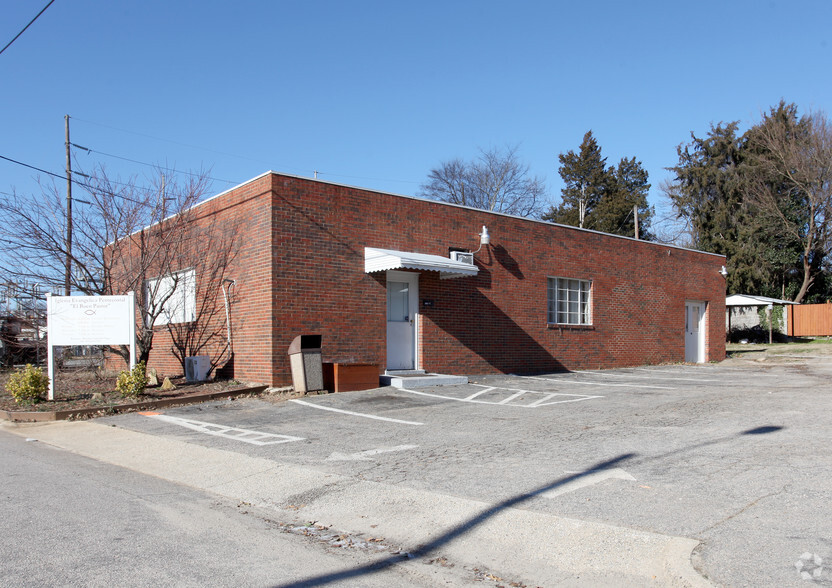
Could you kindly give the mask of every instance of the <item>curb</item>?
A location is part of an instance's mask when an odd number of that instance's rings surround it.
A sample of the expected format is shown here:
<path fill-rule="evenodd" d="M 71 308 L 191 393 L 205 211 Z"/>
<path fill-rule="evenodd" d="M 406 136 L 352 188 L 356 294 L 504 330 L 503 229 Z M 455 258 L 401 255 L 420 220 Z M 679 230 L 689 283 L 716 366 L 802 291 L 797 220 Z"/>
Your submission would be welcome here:
<path fill-rule="evenodd" d="M 249 387 L 226 391 L 201 393 L 196 393 L 178 397 L 114 405 L 107 405 L 69 410 L 45 411 L 10 411 L 0 410 L 0 419 L 12 422 L 48 422 L 64 420 L 100 413 L 113 414 L 128 411 L 170 407 L 259 393 L 267 389 L 265 385 Z"/>

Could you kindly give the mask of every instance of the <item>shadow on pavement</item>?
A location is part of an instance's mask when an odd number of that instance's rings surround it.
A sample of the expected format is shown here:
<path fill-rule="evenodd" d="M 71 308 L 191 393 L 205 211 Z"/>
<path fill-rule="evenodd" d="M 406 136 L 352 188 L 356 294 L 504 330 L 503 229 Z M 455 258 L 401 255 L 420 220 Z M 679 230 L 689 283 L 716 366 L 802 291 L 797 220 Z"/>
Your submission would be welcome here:
<path fill-rule="evenodd" d="M 781 431 L 785 427 L 769 425 L 749 429 L 735 434 L 704 441 L 691 446 L 651 456 L 638 457 L 636 453 L 626 453 L 612 459 L 600 462 L 589 468 L 577 473 L 564 477 L 531 491 L 517 495 L 486 509 L 479 514 L 433 538 L 413 551 L 384 558 L 366 565 L 275 586 L 274 588 L 308 588 L 325 585 L 382 571 L 402 562 L 425 557 L 438 548 L 447 544 L 493 517 L 505 509 L 511 508 L 547 492 L 591 474 L 621 466 L 625 461 L 634 464 L 641 464 L 675 455 L 683 454 L 705 447 L 722 443 L 730 439 L 743 436 L 767 434 Z"/>
<path fill-rule="evenodd" d="M 601 462 L 581 472 L 567 476 L 529 492 L 520 494 L 495 505 L 466 521 L 433 538 L 418 548 L 405 554 L 397 554 L 357 568 L 345 570 L 276 586 L 275 588 L 306 588 L 324 585 L 378 572 L 402 562 L 427 556 L 431 552 L 473 529 L 504 510 L 515 506 L 565 484 L 578 480 L 584 476 L 618 466 L 624 462 L 633 458 L 637 454 L 627 453 L 613 459 Z"/>

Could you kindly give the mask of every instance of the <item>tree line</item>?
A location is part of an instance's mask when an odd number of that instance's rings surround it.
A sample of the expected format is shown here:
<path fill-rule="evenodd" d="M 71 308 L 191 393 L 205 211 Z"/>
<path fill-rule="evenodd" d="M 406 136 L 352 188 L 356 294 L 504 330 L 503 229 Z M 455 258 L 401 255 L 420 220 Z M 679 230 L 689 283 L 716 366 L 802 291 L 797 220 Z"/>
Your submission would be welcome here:
<path fill-rule="evenodd" d="M 661 185 L 661 193 L 673 210 L 672 218 L 656 221 L 654 208 L 648 204 L 649 176 L 636 157 L 623 157 L 616 165 L 609 165 L 590 129 L 577 149 L 558 154 L 558 172 L 564 183 L 557 206 L 550 202 L 543 180 L 530 175 L 529 167 L 518 160 L 516 147 L 483 151 L 475 161 L 450 160 L 431 170 L 419 193 L 423 197 L 625 236 L 635 237 L 637 218 L 639 239 L 667 242 L 727 256 L 726 292 L 756 294 L 801 302 L 822 301 L 832 296 L 829 255 L 832 242 L 832 128 L 824 112 L 810 112 L 800 116 L 797 105 L 781 101 L 742 134 L 739 121 L 714 123 L 703 138 L 691 132 L 690 141 L 677 146 L 677 164 L 666 169 L 673 175 Z M 671 228 L 682 223 L 683 231 L 674 234 Z"/>
<path fill-rule="evenodd" d="M 832 238 L 830 223 L 832 210 L 832 129 L 825 115 L 817 112 L 799 115 L 797 105 L 781 101 L 744 133 L 740 135 L 738 122 L 720 123 L 712 126 L 704 138 L 691 134 L 691 141 L 678 147 L 678 164 L 670 169 L 676 177 L 662 187 L 679 217 L 686 223 L 692 247 L 727 255 L 727 288 L 729 293 L 751 293 L 802 302 L 826 300 L 830 294 L 829 255 Z"/>
<path fill-rule="evenodd" d="M 590 130 L 585 135 L 577 152 L 572 150 L 559 155 L 559 172 L 565 184 L 561 194 L 562 203 L 557 206 L 551 205 L 543 179 L 530 175 L 529 168 L 518 159 L 516 146 L 499 149 L 480 150 L 478 158 L 472 161 L 465 161 L 459 158 L 443 162 L 429 172 L 427 181 L 420 187 L 420 196 L 427 198 L 497 212 L 545 220 L 610 233 L 628 236 L 635 236 L 635 220 L 637 208 L 640 239 L 653 239 L 650 229 L 653 212 L 646 199 L 650 186 L 647 172 L 635 157 L 621 159 L 617 166 L 607 166 L 597 141 Z"/>

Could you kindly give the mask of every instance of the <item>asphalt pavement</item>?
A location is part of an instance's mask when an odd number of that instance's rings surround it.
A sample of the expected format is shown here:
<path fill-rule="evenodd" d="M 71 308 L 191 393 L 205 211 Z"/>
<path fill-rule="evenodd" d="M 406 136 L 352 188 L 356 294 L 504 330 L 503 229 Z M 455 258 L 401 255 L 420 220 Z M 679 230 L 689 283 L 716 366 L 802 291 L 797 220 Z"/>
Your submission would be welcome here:
<path fill-rule="evenodd" d="M 339 586 L 386 588 L 390 586 L 483 586 L 485 572 L 410 559 L 395 547 L 370 537 L 345 536 L 322 525 L 288 525 L 275 520 L 273 512 L 250 504 L 78 455 L 51 445 L 0 431 L 0 515 L 3 521 L 3 539 L 0 543 L 0 585 L 7 587 L 74 586 L 119 586 L 142 587 L 173 586 L 302 586 L 304 578 L 325 575 Z M 389 559 L 389 566 L 375 565 L 378 559 Z"/>
<path fill-rule="evenodd" d="M 400 546 L 414 560 L 445 561 L 528 586 L 590 585 L 795 586 L 831 584 L 832 532 L 829 433 L 832 423 L 831 364 L 829 356 L 759 358 L 708 365 L 675 365 L 524 377 L 510 376 L 472 377 L 468 385 L 402 390 L 390 388 L 290 400 L 242 399 L 78 422 L 8 427 L 18 433 L 100 460 L 271 511 L 280 522 L 323 525 Z M 337 578 L 322 574 L 305 578 L 309 586 L 337 582 Z"/>

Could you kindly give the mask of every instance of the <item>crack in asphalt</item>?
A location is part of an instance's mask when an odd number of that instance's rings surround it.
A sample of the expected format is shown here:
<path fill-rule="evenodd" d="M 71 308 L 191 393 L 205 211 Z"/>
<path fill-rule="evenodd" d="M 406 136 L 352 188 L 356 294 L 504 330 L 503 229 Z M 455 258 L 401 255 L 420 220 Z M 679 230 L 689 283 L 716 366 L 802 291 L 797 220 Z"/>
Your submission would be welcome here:
<path fill-rule="evenodd" d="M 772 492 L 768 494 L 760 496 L 747 504 L 739 510 L 727 516 L 713 524 L 700 530 L 696 534 L 697 536 L 702 535 L 720 526 L 742 514 L 753 507 L 762 500 L 782 494 L 786 491 L 788 485 L 784 485 L 780 490 Z"/>

